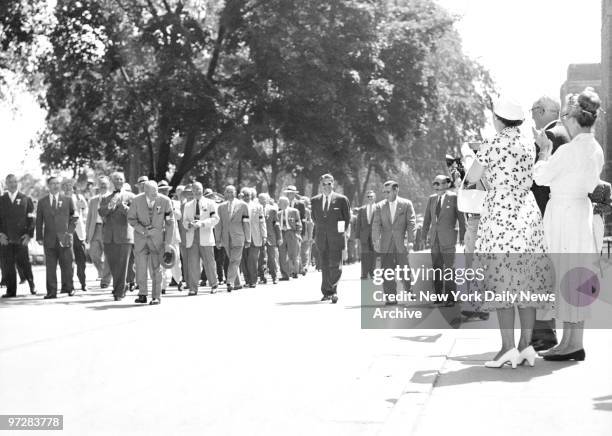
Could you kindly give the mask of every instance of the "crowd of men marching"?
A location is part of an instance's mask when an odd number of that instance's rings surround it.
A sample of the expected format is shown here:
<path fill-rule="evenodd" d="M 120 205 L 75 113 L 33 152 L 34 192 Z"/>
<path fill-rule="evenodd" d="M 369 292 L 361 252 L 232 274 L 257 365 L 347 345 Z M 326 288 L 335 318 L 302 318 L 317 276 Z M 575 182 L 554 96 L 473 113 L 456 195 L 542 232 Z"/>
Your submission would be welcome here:
<path fill-rule="evenodd" d="M 159 304 L 167 288 L 174 285 L 181 292 L 186 286 L 188 295 L 196 295 L 204 285 L 214 294 L 223 282 L 228 292 L 269 282 L 287 281 L 306 274 L 313 262 L 322 273 L 322 301 L 338 302 L 337 290 L 351 217 L 348 198 L 334 192 L 334 178 L 330 173 L 321 177 L 321 193 L 311 199 L 299 195 L 295 186 L 287 186 L 277 201 L 246 186 L 239 192 L 231 184 L 224 189 L 223 198 L 198 182 L 178 187 L 170 194 L 171 188 L 166 181 L 154 182 L 143 176 L 138 179 L 136 195 L 120 172 L 98 177 L 93 191 L 77 192 L 74 180 L 52 176 L 47 179 L 48 194 L 36 201 L 19 191 L 17 176 L 10 174 L 5 179 L 5 192 L 0 198 L 0 257 L 2 269 L 2 285 L 7 287 L 3 299 L 17 296 L 17 282 L 28 282 L 31 294 L 37 294 L 27 248 L 33 238 L 44 248 L 46 271 L 46 299 L 56 299 L 58 291 L 72 296 L 76 294 L 73 278 L 75 264 L 81 291 L 87 292 L 86 265 L 88 254 L 97 271 L 102 290 L 111 286 L 115 302 L 125 298 L 126 292 L 138 290 L 137 303 L 147 303 L 149 279 L 151 283 L 151 304 Z M 60 287 L 57 280 L 57 264 L 61 272 Z"/>

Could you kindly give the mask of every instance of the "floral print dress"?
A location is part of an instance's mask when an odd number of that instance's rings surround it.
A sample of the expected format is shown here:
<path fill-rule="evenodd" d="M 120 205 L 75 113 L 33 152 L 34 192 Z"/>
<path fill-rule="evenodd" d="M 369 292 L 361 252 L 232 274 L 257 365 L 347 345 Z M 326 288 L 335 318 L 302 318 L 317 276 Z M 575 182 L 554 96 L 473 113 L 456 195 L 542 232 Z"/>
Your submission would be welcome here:
<path fill-rule="evenodd" d="M 492 140 L 483 143 L 477 154 L 478 161 L 486 168 L 483 176 L 489 188 L 478 228 L 475 250 L 475 267 L 481 266 L 485 268 L 484 280 L 476 283 L 477 292 L 489 291 L 483 297 L 482 310 L 491 310 L 515 307 L 534 307 L 540 309 L 550 309 L 552 298 L 542 297 L 525 298 L 529 295 L 552 294 L 552 268 L 546 253 L 542 217 L 530 188 L 533 182 L 533 168 L 535 160 L 535 147 L 522 139 L 518 127 L 502 129 Z M 516 300 L 512 301 L 511 295 L 516 295 Z"/>

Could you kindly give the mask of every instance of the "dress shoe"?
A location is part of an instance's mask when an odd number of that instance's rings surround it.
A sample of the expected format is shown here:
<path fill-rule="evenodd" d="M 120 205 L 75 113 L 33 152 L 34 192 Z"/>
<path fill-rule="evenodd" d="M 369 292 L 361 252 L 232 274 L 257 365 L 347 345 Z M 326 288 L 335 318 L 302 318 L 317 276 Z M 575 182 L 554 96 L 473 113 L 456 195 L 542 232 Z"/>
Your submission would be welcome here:
<path fill-rule="evenodd" d="M 307 272 L 307 271 L 305 268 L 304 271 L 303 269 L 301 273 L 303 277 L 304 276 L 305 276 Z"/>
<path fill-rule="evenodd" d="M 331 298 L 332 297 L 328 295 L 324 295 L 321 299 L 320 301 L 329 301 Z"/>
<path fill-rule="evenodd" d="M 535 360 L 538 355 L 534 348 L 531 345 L 527 347 L 524 350 L 520 351 L 517 362 L 518 365 L 523 365 L 525 361 L 532 367 L 535 365 Z"/>
<path fill-rule="evenodd" d="M 232 286 L 228 284 L 227 287 L 227 292 L 232 292 L 233 288 Z"/>
<path fill-rule="evenodd" d="M 133 283 L 129 283 L 129 288 L 128 286 L 129 292 L 133 292 L 135 289 L 135 284 Z"/>
<path fill-rule="evenodd" d="M 45 294 L 44 299 L 55 299 L 58 297 L 55 295 L 46 295 Z"/>
<path fill-rule="evenodd" d="M 497 360 L 487 361 L 485 362 L 484 366 L 490 368 L 499 368 L 503 367 L 508 362 L 514 370 L 517 366 L 520 353 L 519 353 L 517 348 L 512 348 L 499 357 Z"/>
<path fill-rule="evenodd" d="M 277 284 L 278 282 L 279 281 L 275 278 L 273 278 L 272 281 L 273 284 Z"/>
<path fill-rule="evenodd" d="M 139 295 L 135 300 L 135 304 L 136 303 L 144 304 L 147 303 L 147 297 L 143 295 Z"/>
<path fill-rule="evenodd" d="M 584 349 L 580 349 L 571 353 L 561 354 L 553 354 L 545 355 L 543 358 L 548 361 L 567 361 L 571 360 L 580 361 L 585 361 L 585 353 Z"/>
<path fill-rule="evenodd" d="M 331 297 L 331 300 L 332 304 L 336 304 L 338 302 L 338 298 L 337 294 L 333 294 Z"/>
<path fill-rule="evenodd" d="M 180 282 L 177 287 L 178 291 L 181 292 L 183 291 L 184 287 L 184 283 L 182 282 Z"/>
<path fill-rule="evenodd" d="M 216 293 L 217 289 L 218 289 L 218 285 L 215 285 L 211 287 L 211 289 L 210 293 L 212 294 Z"/>
<path fill-rule="evenodd" d="M 298 277 L 298 274 L 296 273 L 294 273 L 290 276 L 295 279 L 299 278 Z"/>
<path fill-rule="evenodd" d="M 161 300 L 156 298 L 153 298 L 149 304 L 152 305 L 159 305 L 161 302 Z"/>
<path fill-rule="evenodd" d="M 243 285 L 239 285 L 235 287 L 234 286 L 234 290 L 239 290 L 243 289 Z"/>
<path fill-rule="evenodd" d="M 60 289 L 60 294 L 62 294 L 69 293 L 70 291 L 63 289 L 61 291 Z"/>
<path fill-rule="evenodd" d="M 74 289 L 73 289 L 69 291 L 68 295 L 71 297 L 75 295 L 76 294 L 76 290 Z"/>
<path fill-rule="evenodd" d="M 188 296 L 193 296 L 197 295 L 198 291 L 197 290 L 195 291 L 189 291 Z"/>
<path fill-rule="evenodd" d="M 536 351 L 544 351 L 549 349 L 557 345 L 558 343 L 559 342 L 555 339 L 539 339 L 531 342 L 531 344 L 535 350 Z"/>
<path fill-rule="evenodd" d="M 165 295 L 166 293 L 166 289 L 162 289 L 161 292 L 162 295 Z"/>
<path fill-rule="evenodd" d="M 265 278 L 260 278 L 259 283 L 260 284 L 267 284 L 267 279 Z"/>
<path fill-rule="evenodd" d="M 202 287 L 206 286 L 206 280 L 202 280 L 199 282 L 199 286 L 203 286 Z"/>
<path fill-rule="evenodd" d="M 16 294 L 10 294 L 6 293 L 4 294 L 3 294 L 1 298 L 12 298 L 16 297 Z"/>
<path fill-rule="evenodd" d="M 20 280 L 19 284 L 23 284 L 28 280 L 24 278 Z"/>
<path fill-rule="evenodd" d="M 249 288 L 256 288 L 256 285 L 255 284 L 251 284 L 250 283 Z"/>
<path fill-rule="evenodd" d="M 123 300 L 124 297 L 118 296 L 114 296 L 114 301 L 119 301 Z"/>
<path fill-rule="evenodd" d="M 282 277 L 278 280 L 283 281 L 288 281 L 291 279 L 288 277 Z"/>
<path fill-rule="evenodd" d="M 385 306 L 393 306 L 398 304 L 397 301 L 393 300 L 395 301 L 385 301 Z"/>
<path fill-rule="evenodd" d="M 105 284 L 100 284 L 100 288 L 102 289 L 106 289 L 110 286 L 108 284 L 104 283 Z"/>
<path fill-rule="evenodd" d="M 81 288 L 82 293 L 83 292 L 87 292 L 88 290 L 87 286 L 85 285 L 84 284 Z"/>
<path fill-rule="evenodd" d="M 36 295 L 37 293 L 34 282 L 32 281 L 30 281 L 29 284 L 30 289 L 30 293 L 33 295 Z"/>

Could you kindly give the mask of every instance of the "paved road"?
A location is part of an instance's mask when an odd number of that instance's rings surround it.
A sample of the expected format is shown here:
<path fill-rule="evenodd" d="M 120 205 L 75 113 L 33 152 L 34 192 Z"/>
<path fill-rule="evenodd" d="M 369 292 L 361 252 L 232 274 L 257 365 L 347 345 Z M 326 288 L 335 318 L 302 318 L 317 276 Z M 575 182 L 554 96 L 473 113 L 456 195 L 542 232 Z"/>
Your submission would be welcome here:
<path fill-rule="evenodd" d="M 135 306 L 132 296 L 117 304 L 109 293 L 94 288 L 90 293 L 48 301 L 29 296 L 0 302 L 0 413 L 64 414 L 64 434 L 77 435 L 141 434 L 146 435 L 196 434 L 215 435 L 367 435 L 385 434 L 424 435 L 442 434 L 446 431 L 455 435 L 514 434 L 521 432 L 564 435 L 579 427 L 582 434 L 598 435 L 601 429 L 612 428 L 612 335 L 608 332 L 587 332 L 588 360 L 580 365 L 554 365 L 539 360 L 535 369 L 491 370 L 481 366 L 498 348 L 498 332 L 493 330 L 361 330 L 359 266 L 345 267 L 338 305 L 320 303 L 319 274 L 314 273 L 290 282 L 227 293 L 189 297 L 172 290 L 159 306 Z M 496 432 L 492 430 L 502 425 L 495 417 L 499 415 L 512 423 Z M 42 269 L 36 268 L 36 283 L 45 283 Z M 561 418 L 560 424 L 550 428 L 553 417 Z"/>

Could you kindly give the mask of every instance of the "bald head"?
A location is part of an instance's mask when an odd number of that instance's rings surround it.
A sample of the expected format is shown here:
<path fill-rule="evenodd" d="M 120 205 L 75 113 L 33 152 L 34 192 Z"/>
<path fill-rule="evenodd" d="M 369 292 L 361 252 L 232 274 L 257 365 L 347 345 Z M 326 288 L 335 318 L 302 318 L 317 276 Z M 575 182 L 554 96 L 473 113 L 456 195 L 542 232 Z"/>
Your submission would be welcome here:
<path fill-rule="evenodd" d="M 156 182 L 154 181 L 149 180 L 149 181 L 144 182 L 143 187 L 144 185 L 144 192 L 147 198 L 151 200 L 156 198 L 158 193 L 158 187 Z"/>

